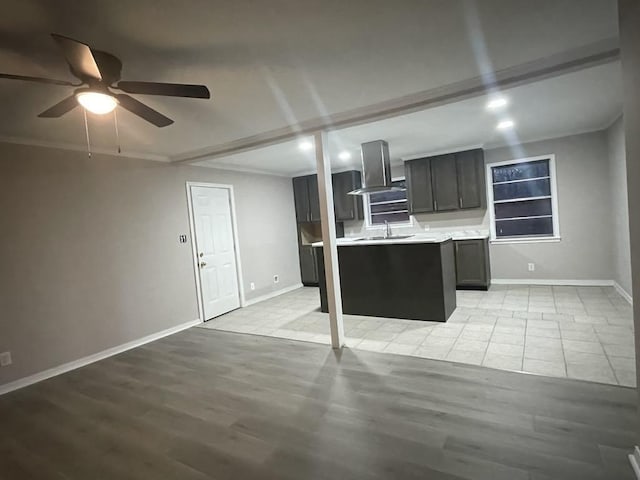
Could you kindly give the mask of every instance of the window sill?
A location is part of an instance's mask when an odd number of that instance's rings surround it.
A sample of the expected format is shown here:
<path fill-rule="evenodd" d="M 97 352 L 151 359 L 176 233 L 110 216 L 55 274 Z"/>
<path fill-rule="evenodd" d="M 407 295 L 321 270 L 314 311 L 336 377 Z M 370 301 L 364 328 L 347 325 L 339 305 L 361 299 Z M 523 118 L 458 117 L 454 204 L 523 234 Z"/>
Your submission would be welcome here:
<path fill-rule="evenodd" d="M 528 238 L 496 239 L 491 239 L 490 242 L 492 244 L 522 244 L 545 243 L 556 243 L 561 241 L 561 236 L 553 236 L 555 237 L 533 238 Z"/>

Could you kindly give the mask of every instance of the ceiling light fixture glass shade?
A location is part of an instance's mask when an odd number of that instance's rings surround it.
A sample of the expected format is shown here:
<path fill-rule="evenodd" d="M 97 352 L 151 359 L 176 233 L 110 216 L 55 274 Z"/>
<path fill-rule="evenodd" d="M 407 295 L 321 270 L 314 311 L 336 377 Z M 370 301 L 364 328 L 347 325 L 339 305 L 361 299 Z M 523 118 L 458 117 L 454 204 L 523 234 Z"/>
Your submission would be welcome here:
<path fill-rule="evenodd" d="M 346 161 L 351 159 L 351 155 L 350 152 L 346 151 L 344 151 L 339 153 L 338 158 L 343 161 Z"/>
<path fill-rule="evenodd" d="M 114 110 L 118 103 L 116 99 L 112 96 L 104 93 L 91 91 L 83 91 L 76 94 L 76 98 L 79 104 L 91 113 L 101 115 L 109 113 Z"/>

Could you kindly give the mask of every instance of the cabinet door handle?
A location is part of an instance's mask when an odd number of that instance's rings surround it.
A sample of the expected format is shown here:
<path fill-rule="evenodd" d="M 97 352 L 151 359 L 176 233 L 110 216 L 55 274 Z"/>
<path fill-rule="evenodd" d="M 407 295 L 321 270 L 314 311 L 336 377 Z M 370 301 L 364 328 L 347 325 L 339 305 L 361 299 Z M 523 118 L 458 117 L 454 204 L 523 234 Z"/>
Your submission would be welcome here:
<path fill-rule="evenodd" d="M 434 210 L 438 211 L 436 210 L 438 209 L 437 207 L 437 200 L 434 199 Z"/>
<path fill-rule="evenodd" d="M 459 207 L 462 208 L 463 204 L 463 202 L 462 197 L 459 197 Z"/>

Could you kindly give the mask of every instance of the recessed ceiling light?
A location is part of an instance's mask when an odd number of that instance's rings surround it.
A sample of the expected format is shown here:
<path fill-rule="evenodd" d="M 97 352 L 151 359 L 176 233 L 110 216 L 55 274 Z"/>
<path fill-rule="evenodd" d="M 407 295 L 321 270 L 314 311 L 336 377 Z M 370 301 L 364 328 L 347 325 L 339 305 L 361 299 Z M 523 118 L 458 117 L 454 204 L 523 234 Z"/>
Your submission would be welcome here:
<path fill-rule="evenodd" d="M 343 151 L 339 153 L 338 158 L 341 160 L 346 161 L 350 159 L 351 159 L 351 153 L 347 151 Z"/>
<path fill-rule="evenodd" d="M 496 127 L 499 130 L 505 130 L 513 128 L 515 124 L 513 120 L 503 120 L 498 123 Z"/>
<path fill-rule="evenodd" d="M 507 98 L 501 97 L 497 97 L 492 99 L 487 103 L 486 108 L 490 110 L 497 110 L 507 106 L 508 102 Z"/>
<path fill-rule="evenodd" d="M 304 140 L 306 141 L 301 141 L 298 145 L 299 149 L 303 151 L 308 151 L 313 149 L 314 148 L 314 144 L 310 141 Z"/>

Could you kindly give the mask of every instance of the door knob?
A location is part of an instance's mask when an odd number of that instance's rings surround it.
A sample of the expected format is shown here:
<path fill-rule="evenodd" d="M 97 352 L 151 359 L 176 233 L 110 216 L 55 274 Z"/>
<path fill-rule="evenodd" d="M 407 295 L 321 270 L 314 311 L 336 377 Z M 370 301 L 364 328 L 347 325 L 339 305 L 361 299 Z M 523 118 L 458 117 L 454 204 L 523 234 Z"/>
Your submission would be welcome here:
<path fill-rule="evenodd" d="M 198 265 L 202 268 L 204 267 L 208 264 L 206 262 L 202 262 Z"/>

